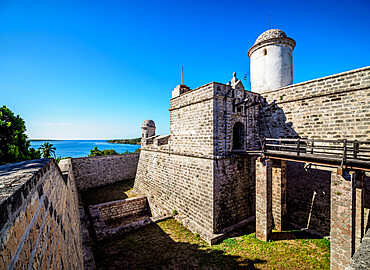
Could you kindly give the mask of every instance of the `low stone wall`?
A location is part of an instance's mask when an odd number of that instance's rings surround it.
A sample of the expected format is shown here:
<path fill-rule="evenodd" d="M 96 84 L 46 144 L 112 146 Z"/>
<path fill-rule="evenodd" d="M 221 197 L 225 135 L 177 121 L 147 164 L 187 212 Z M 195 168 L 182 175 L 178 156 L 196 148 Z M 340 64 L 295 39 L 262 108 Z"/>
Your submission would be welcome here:
<path fill-rule="evenodd" d="M 120 233 L 128 232 L 167 218 L 171 216 L 162 216 L 152 217 L 148 202 L 146 197 L 138 197 L 136 198 L 132 198 L 89 206 L 89 210 L 92 220 L 95 232 L 98 240 L 102 240 L 113 235 Z"/>
<path fill-rule="evenodd" d="M 73 180 L 64 178 L 59 168 L 53 159 L 36 160 L 21 162 L 0 166 L 0 269 L 84 269 L 78 207 L 77 191 Z"/>
<path fill-rule="evenodd" d="M 137 198 L 131 198 L 123 200 L 106 203 L 96 205 L 98 208 L 101 215 L 104 220 L 123 218 L 128 216 L 141 214 L 144 213 L 149 213 L 149 209 L 148 202 L 146 197 L 141 197 Z"/>
<path fill-rule="evenodd" d="M 135 178 L 137 166 L 139 158 L 139 153 L 134 153 L 130 154 L 116 155 L 94 157 L 76 158 L 71 159 L 72 168 L 78 190 L 83 190 L 112 183 L 123 180 Z"/>

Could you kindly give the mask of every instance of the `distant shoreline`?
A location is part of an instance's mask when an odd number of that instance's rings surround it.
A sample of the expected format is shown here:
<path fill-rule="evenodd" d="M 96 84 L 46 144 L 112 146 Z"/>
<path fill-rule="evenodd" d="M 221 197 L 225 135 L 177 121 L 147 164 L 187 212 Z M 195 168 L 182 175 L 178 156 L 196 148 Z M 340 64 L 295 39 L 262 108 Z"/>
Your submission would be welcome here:
<path fill-rule="evenodd" d="M 141 138 L 135 138 L 133 139 L 119 139 L 107 140 L 108 143 L 119 144 L 123 144 L 140 145 L 141 143 Z"/>
<path fill-rule="evenodd" d="M 100 140 L 103 141 L 114 144 L 125 144 L 136 145 L 140 145 L 141 143 L 141 138 L 137 138 L 133 139 L 120 139 L 104 140 Z M 29 139 L 26 141 L 32 142 L 49 141 L 75 141 L 72 139 L 65 139 L 67 140 L 61 139 Z M 87 140 L 85 141 L 89 141 L 91 140 Z"/>
<path fill-rule="evenodd" d="M 61 141 L 63 140 L 51 139 L 29 139 L 26 141 L 31 141 L 29 142 L 34 141 Z"/>

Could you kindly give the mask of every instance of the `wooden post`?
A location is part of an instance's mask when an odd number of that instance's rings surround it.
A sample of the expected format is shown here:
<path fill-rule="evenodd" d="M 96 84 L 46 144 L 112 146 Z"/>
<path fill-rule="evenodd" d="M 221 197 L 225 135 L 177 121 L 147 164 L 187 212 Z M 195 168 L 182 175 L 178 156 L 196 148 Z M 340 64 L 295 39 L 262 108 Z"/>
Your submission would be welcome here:
<path fill-rule="evenodd" d="M 297 141 L 297 156 L 300 156 L 300 138 L 298 138 Z"/>
<path fill-rule="evenodd" d="M 353 146 L 354 150 L 353 148 L 353 155 L 356 160 L 357 156 L 357 155 L 359 151 L 359 142 L 356 140 L 355 139 Z"/>

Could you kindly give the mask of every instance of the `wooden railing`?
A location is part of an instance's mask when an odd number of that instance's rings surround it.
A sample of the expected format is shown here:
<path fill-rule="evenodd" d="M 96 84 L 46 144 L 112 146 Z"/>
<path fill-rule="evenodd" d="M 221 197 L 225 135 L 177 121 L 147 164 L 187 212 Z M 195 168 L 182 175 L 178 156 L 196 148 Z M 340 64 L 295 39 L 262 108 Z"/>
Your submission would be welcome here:
<path fill-rule="evenodd" d="M 278 155 L 286 155 L 296 157 L 313 158 L 331 161 L 341 161 L 341 167 L 349 162 L 354 163 L 370 164 L 370 141 L 345 140 L 321 140 L 303 139 L 299 138 L 295 139 L 287 139 L 283 138 L 279 139 L 269 138 L 265 138 L 262 147 L 262 154 L 265 155 L 273 154 Z"/>

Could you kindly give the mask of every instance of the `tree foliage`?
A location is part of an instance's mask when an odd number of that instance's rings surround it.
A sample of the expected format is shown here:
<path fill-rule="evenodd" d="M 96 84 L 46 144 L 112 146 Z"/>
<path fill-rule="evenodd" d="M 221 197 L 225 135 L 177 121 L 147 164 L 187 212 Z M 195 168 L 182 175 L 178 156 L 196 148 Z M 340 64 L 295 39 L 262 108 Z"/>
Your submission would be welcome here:
<path fill-rule="evenodd" d="M 93 147 L 95 148 L 91 150 L 90 151 L 89 157 L 94 156 L 100 156 L 111 155 L 115 155 L 120 154 L 118 153 L 114 150 L 112 149 L 100 151 L 97 147 Z"/>
<path fill-rule="evenodd" d="M 132 139 L 118 139 L 108 140 L 107 142 L 111 143 L 126 144 L 141 144 L 141 138 L 136 138 Z"/>
<path fill-rule="evenodd" d="M 13 112 L 4 105 L 0 109 L 0 165 L 26 160 L 32 159 L 36 159 L 42 157 L 39 151 L 33 148 L 29 149 L 31 143 L 27 141 L 28 136 L 25 133 L 26 129 L 24 120 L 18 115 L 15 116 Z"/>
<path fill-rule="evenodd" d="M 54 145 L 48 142 L 45 142 L 44 144 L 39 147 L 40 152 L 41 151 L 43 158 L 50 158 L 52 153 L 54 156 L 55 159 L 55 152 L 56 148 L 52 146 Z"/>
<path fill-rule="evenodd" d="M 119 153 L 112 149 L 107 149 L 102 151 L 97 148 L 98 147 L 94 147 L 94 149 L 90 150 L 90 152 L 89 157 L 93 156 L 97 156 L 114 155 L 119 155 Z M 128 154 L 133 153 L 126 150 L 123 154 Z M 134 151 L 136 154 L 136 152 L 140 152 L 140 148 Z"/>

